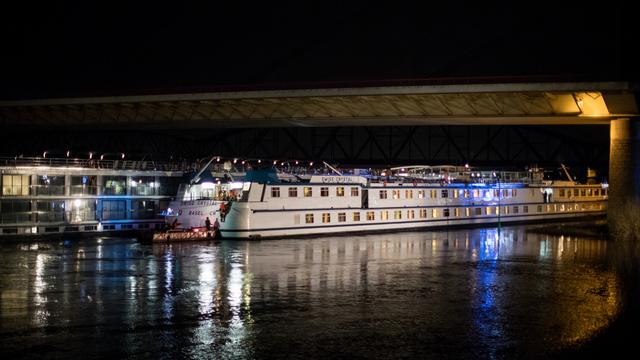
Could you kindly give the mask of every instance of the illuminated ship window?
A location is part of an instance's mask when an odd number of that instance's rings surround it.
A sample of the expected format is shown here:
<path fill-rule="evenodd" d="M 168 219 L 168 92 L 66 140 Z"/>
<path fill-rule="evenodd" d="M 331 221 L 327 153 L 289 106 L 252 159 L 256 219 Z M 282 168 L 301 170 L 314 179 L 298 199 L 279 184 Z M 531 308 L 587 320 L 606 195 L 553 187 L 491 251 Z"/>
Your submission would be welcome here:
<path fill-rule="evenodd" d="M 325 223 L 329 223 L 331 220 L 330 213 L 323 213 L 322 216 L 322 222 Z"/>
<path fill-rule="evenodd" d="M 400 190 L 392 190 L 392 195 L 393 199 L 400 199 Z"/>
<path fill-rule="evenodd" d="M 305 214 L 305 222 L 308 223 L 314 223 L 314 214 Z"/>
<path fill-rule="evenodd" d="M 360 221 L 360 212 L 354 212 L 353 215 L 353 221 Z"/>
<path fill-rule="evenodd" d="M 368 222 L 369 221 L 371 221 L 375 220 L 375 213 L 372 211 L 366 213 L 367 217 Z"/>
<path fill-rule="evenodd" d="M 380 190 L 379 194 L 379 198 L 382 199 L 387 199 L 387 190 Z"/>
<path fill-rule="evenodd" d="M 401 210 L 398 210 L 394 211 L 394 219 L 402 219 L 402 212 Z"/>
<path fill-rule="evenodd" d="M 336 196 L 341 197 L 343 197 L 345 193 L 344 188 L 345 187 L 337 187 L 336 190 Z"/>
<path fill-rule="evenodd" d="M 304 187 L 303 189 L 304 197 L 312 197 L 313 193 L 312 189 L 314 188 L 310 187 Z"/>
<path fill-rule="evenodd" d="M 346 213 L 338 213 L 338 222 L 346 222 Z"/>
<path fill-rule="evenodd" d="M 414 210 L 408 210 L 407 213 L 407 218 L 409 219 L 413 219 L 415 218 L 415 214 Z"/>
<path fill-rule="evenodd" d="M 359 188 L 357 187 L 351 187 L 351 196 L 359 196 Z"/>
<path fill-rule="evenodd" d="M 413 190 L 405 190 L 405 198 L 408 199 L 412 199 L 413 197 Z"/>
<path fill-rule="evenodd" d="M 384 220 L 388 220 L 388 211 L 381 211 L 381 219 Z"/>
<path fill-rule="evenodd" d="M 420 209 L 420 218 L 427 218 L 427 209 Z"/>

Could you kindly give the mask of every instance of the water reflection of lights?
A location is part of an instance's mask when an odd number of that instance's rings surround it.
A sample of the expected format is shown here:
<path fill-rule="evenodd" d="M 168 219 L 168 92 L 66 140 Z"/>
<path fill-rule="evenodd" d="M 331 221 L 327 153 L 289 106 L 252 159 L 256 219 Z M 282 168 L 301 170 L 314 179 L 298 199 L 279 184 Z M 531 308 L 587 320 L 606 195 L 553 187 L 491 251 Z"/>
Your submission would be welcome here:
<path fill-rule="evenodd" d="M 164 257 L 165 284 L 165 289 L 167 294 L 171 294 L 172 290 L 173 280 L 174 275 L 173 274 L 173 263 L 174 259 L 173 254 L 170 247 Z"/>
<path fill-rule="evenodd" d="M 240 307 L 242 303 L 242 296 L 243 280 L 242 265 L 237 263 L 233 263 L 232 268 L 229 274 L 228 286 L 229 292 L 228 298 L 229 302 L 230 309 L 233 315 L 233 320 L 240 320 L 239 314 L 240 312 Z"/>
<path fill-rule="evenodd" d="M 96 265 L 96 269 L 98 272 L 103 271 L 103 267 L 104 265 L 103 260 L 102 245 L 98 245 L 97 247 L 96 254 L 96 258 L 97 260 Z M 85 257 L 85 253 L 83 249 L 82 251 L 82 256 L 83 260 Z"/>
<path fill-rule="evenodd" d="M 254 334 L 285 326 L 290 319 L 270 316 L 264 305 L 294 304 L 294 315 L 302 308 L 315 316 L 298 324 L 301 335 L 317 330 L 327 322 L 314 320 L 328 313 L 352 321 L 358 314 L 350 310 L 359 309 L 397 321 L 413 311 L 416 319 L 430 325 L 435 332 L 444 330 L 429 317 L 436 311 L 446 314 L 442 323 L 460 320 L 462 332 L 501 347 L 501 340 L 529 343 L 540 340 L 551 345 L 588 337 L 603 326 L 605 319 L 615 316 L 618 298 L 615 280 L 600 269 L 584 266 L 575 271 L 574 263 L 601 259 L 606 243 L 581 238 L 548 236 L 506 228 L 499 233 L 495 229 L 431 232 L 289 241 L 221 244 L 212 247 L 177 244 L 153 247 L 156 256 L 139 256 L 135 251 L 117 252 L 111 240 L 89 246 L 86 242 L 66 247 L 63 257 L 42 251 L 30 257 L 28 296 L 24 295 L 24 318 L 33 326 L 95 321 L 98 325 L 114 321 L 131 325 L 162 324 L 161 333 L 154 341 L 170 343 L 177 339 L 197 356 L 215 349 L 223 356 L 251 351 Z M 135 352 L 148 333 L 128 332 L 125 346 Z M 545 333 L 550 326 L 559 330 L 550 341 Z M 198 325 L 182 328 L 180 324 L 197 319 Z M 72 296 L 65 298 L 67 292 L 74 295 L 80 293 L 80 303 Z M 73 273 L 73 265 L 80 263 L 81 271 Z M 395 315 L 389 300 L 401 310 Z M 80 306 L 80 314 L 76 317 L 74 304 Z M 90 271 L 102 266 L 109 271 Z M 104 307 L 98 306 L 98 299 L 104 299 Z M 126 259 L 126 263 L 115 259 L 118 255 Z M 84 301 L 91 294 L 96 301 Z M 421 308 L 436 310 L 425 312 Z"/>
<path fill-rule="evenodd" d="M 496 229 L 484 229 L 480 231 L 481 236 L 480 249 L 479 253 L 481 261 L 486 260 L 495 260 L 498 258 L 500 246 L 500 237 Z"/>
<path fill-rule="evenodd" d="M 540 243 L 539 256 L 541 259 L 545 259 L 549 257 L 550 253 L 549 242 L 549 236 L 545 236 L 544 238 L 540 240 Z"/>
<path fill-rule="evenodd" d="M 216 283 L 214 265 L 215 261 L 215 257 L 208 253 L 200 255 L 199 262 L 199 271 L 198 276 L 199 284 L 199 313 L 205 315 L 209 315 L 214 308 L 214 294 L 216 290 Z"/>
<path fill-rule="evenodd" d="M 228 293 L 228 302 L 232 317 L 229 323 L 229 345 L 233 348 L 242 344 L 247 335 L 244 318 L 241 309 L 244 303 L 246 314 L 249 314 L 250 294 L 250 286 L 243 272 L 243 264 L 234 261 L 231 265 L 232 266 L 227 283 Z M 240 351 L 237 349 L 232 352 Z"/>
<path fill-rule="evenodd" d="M 50 315 L 46 308 L 47 302 L 47 298 L 43 294 L 47 287 L 47 283 L 45 280 L 45 268 L 47 260 L 47 256 L 41 253 L 36 255 L 35 268 L 35 278 L 33 284 L 33 289 L 34 295 L 33 299 L 35 310 L 33 316 L 33 323 L 37 326 L 46 326 Z"/>

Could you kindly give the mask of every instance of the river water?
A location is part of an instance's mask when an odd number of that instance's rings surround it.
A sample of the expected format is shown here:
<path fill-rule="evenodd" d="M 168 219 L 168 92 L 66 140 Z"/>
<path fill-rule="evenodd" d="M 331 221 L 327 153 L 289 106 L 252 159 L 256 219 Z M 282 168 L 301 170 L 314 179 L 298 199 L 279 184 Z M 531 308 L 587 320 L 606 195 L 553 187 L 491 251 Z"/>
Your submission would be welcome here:
<path fill-rule="evenodd" d="M 620 288 L 616 277 L 606 264 L 608 242 L 603 240 L 538 234 L 531 225 L 514 227 L 412 232 L 390 234 L 254 241 L 227 241 L 169 244 L 141 244 L 129 238 L 99 238 L 68 241 L 15 242 L 0 244 L 0 344 L 4 358 L 341 358 L 544 358 L 588 340 L 609 324 L 620 310 Z"/>

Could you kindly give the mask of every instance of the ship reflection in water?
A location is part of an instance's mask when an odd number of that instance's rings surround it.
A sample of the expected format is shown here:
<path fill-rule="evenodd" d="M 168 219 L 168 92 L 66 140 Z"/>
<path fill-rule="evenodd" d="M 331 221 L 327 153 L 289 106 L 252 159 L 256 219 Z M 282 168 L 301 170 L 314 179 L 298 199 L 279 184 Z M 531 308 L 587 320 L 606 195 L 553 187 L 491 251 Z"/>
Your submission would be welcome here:
<path fill-rule="evenodd" d="M 44 353 L 57 357 L 215 357 L 254 358 L 277 357 L 373 357 L 380 358 L 448 356 L 478 358 L 547 355 L 590 338 L 612 320 L 619 308 L 619 290 L 615 275 L 605 264 L 607 244 L 602 240 L 528 233 L 526 226 L 501 229 L 478 229 L 252 242 L 185 243 L 166 245 L 143 245 L 134 240 L 109 238 L 60 243 L 5 244 L 0 247 L 0 340 L 4 354 L 14 357 L 37 357 Z"/>

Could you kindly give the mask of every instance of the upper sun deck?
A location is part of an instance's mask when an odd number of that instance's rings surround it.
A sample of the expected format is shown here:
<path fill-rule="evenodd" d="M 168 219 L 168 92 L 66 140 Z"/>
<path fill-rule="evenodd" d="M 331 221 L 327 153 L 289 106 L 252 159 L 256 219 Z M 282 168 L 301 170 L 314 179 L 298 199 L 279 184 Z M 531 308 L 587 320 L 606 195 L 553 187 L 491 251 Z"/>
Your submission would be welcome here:
<path fill-rule="evenodd" d="M 195 168 L 195 164 L 184 162 L 167 162 L 148 160 L 123 159 L 120 154 L 118 159 L 107 159 L 102 155 L 92 155 L 88 158 L 79 158 L 73 157 L 61 158 L 39 157 L 0 157 L 0 172 L 4 174 L 29 174 L 33 173 L 44 174 L 73 174 L 77 173 L 90 174 L 118 175 L 123 174 L 131 174 L 169 176 L 180 176 L 186 172 L 191 171 Z"/>
<path fill-rule="evenodd" d="M 360 184 L 364 186 L 405 186 L 409 184 L 436 186 L 488 186 L 498 184 L 510 185 L 525 184 L 544 184 L 542 170 L 536 169 L 521 171 L 479 170 L 467 167 L 445 166 L 434 166 L 419 165 L 415 166 L 399 167 L 387 169 L 356 169 L 320 173 L 316 172 L 310 173 L 303 169 L 291 172 L 281 172 L 277 174 L 277 180 L 271 183 L 293 183 L 298 182 L 314 184 Z"/>

